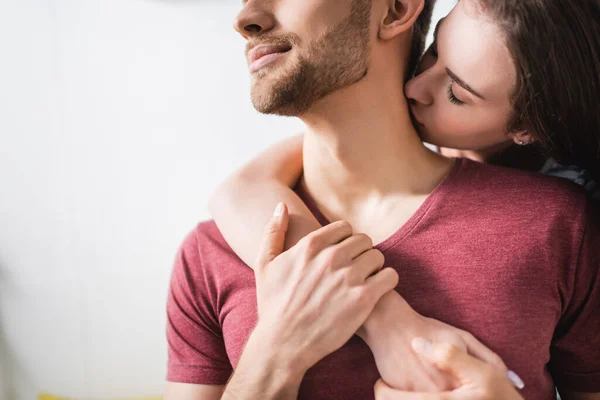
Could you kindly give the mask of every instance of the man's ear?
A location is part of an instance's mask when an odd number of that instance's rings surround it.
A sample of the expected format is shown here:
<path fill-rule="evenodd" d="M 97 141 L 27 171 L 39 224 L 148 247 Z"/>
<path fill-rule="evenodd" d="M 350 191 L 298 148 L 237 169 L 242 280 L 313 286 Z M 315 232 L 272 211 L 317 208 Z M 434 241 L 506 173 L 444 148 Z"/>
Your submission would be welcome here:
<path fill-rule="evenodd" d="M 385 0 L 388 4 L 388 12 L 384 19 L 381 23 L 379 33 L 380 38 L 384 40 L 389 40 L 395 38 L 399 34 L 411 29 L 424 8 L 424 0 Z"/>

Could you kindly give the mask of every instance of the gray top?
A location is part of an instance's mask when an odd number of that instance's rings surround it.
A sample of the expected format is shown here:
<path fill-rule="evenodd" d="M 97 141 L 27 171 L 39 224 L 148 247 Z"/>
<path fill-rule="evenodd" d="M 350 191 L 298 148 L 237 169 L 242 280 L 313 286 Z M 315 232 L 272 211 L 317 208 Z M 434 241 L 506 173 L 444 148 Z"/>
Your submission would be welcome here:
<path fill-rule="evenodd" d="M 552 159 L 548 159 L 540 171 L 542 173 L 546 175 L 567 179 L 575 183 L 584 187 L 591 195 L 593 199 L 600 200 L 600 187 L 593 179 L 589 172 L 576 166 L 563 166 Z"/>

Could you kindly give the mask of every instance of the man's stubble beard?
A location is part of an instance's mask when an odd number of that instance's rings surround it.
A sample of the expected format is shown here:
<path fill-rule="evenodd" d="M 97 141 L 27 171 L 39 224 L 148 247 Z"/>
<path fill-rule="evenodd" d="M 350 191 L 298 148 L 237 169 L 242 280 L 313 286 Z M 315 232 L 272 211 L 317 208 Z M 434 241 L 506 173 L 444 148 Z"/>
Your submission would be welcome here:
<path fill-rule="evenodd" d="M 350 14 L 347 18 L 324 35 L 322 39 L 310 43 L 294 64 L 281 71 L 258 71 L 254 78 L 251 95 L 254 107 L 261 113 L 288 116 L 300 116 L 307 112 L 313 104 L 338 90 L 356 83 L 366 76 L 368 69 L 368 59 L 370 50 L 369 39 L 371 0 L 352 0 Z M 293 35 L 289 35 L 289 42 L 298 43 Z"/>

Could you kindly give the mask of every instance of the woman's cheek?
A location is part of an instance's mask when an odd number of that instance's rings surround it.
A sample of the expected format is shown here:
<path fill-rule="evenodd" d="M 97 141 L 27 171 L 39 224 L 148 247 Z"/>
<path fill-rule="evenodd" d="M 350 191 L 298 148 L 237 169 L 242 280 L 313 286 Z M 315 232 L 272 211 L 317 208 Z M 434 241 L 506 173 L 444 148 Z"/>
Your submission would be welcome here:
<path fill-rule="evenodd" d="M 469 117 L 462 114 L 462 110 L 458 110 L 454 107 L 446 107 L 443 114 L 439 114 L 436 118 L 436 136 L 440 138 L 441 141 L 448 143 L 447 147 L 468 148 L 472 146 L 472 141 L 474 138 L 470 134 Z"/>
<path fill-rule="evenodd" d="M 436 124 L 439 128 L 441 132 L 447 132 L 448 134 L 452 134 L 449 132 L 455 132 L 460 129 L 462 124 L 463 118 L 459 115 L 458 110 L 454 110 L 448 107 L 442 107 L 442 108 L 436 117 Z"/>

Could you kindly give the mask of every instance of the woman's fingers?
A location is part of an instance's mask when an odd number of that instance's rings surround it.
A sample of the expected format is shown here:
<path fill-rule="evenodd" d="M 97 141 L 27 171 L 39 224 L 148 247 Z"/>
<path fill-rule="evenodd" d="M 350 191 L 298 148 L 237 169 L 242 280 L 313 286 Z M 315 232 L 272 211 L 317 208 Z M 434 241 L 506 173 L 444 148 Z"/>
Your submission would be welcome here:
<path fill-rule="evenodd" d="M 412 342 L 412 346 L 415 352 L 441 370 L 451 374 L 459 380 L 459 388 L 450 393 L 460 399 L 470 398 L 474 399 L 523 400 L 519 393 L 514 388 L 522 389 L 524 385 L 520 378 L 513 372 L 498 373 L 497 368 L 472 356 L 455 346 L 447 343 L 437 343 L 433 344 L 424 338 L 415 338 Z"/>
<path fill-rule="evenodd" d="M 499 369 L 500 373 L 507 374 L 508 372 L 508 368 L 500 357 L 475 338 L 473 335 L 467 332 L 461 331 L 459 334 L 465 343 L 467 348 L 468 352 L 475 357 Z"/>
<path fill-rule="evenodd" d="M 510 371 L 500 356 L 492 351 L 480 342 L 470 333 L 462 331 L 460 335 L 467 346 L 467 351 L 475 357 L 498 369 L 501 374 L 508 377 L 515 387 L 519 389 L 523 389 L 525 385 L 519 376 L 514 371 Z"/>
<path fill-rule="evenodd" d="M 471 356 L 457 347 L 448 343 L 437 343 L 433 344 L 427 340 L 422 338 L 415 338 L 412 342 L 412 346 L 415 351 L 434 365 L 441 370 L 449 373 L 459 379 L 462 385 L 479 382 L 481 382 L 482 372 L 489 368 L 487 364 Z"/>

